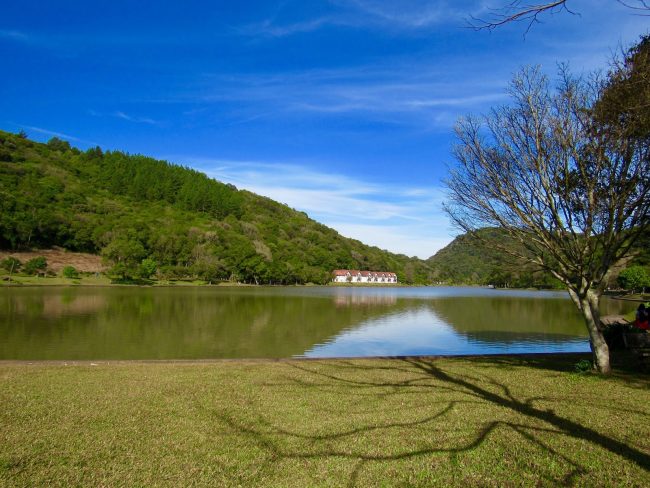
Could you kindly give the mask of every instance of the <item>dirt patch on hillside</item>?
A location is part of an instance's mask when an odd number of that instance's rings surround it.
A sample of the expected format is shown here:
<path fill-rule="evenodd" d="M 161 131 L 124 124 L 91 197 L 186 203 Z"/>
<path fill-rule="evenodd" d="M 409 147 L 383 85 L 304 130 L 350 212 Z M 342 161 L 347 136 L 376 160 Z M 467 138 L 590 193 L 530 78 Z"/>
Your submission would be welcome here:
<path fill-rule="evenodd" d="M 48 268 L 57 273 L 61 271 L 66 266 L 72 266 L 81 272 L 103 272 L 107 267 L 103 265 L 101 256 L 85 253 L 71 252 L 59 249 L 50 249 L 46 250 L 40 250 L 20 252 L 4 251 L 0 250 L 0 260 L 10 256 L 17 258 L 23 263 L 33 258 L 40 256 L 44 256 L 47 260 Z"/>

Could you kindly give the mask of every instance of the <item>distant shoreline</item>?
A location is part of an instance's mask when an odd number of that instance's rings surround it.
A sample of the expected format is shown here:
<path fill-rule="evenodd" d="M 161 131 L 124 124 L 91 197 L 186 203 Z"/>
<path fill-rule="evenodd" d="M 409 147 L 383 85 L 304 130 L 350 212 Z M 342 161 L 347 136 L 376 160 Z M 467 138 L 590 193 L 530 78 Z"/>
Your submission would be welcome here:
<path fill-rule="evenodd" d="M 111 286 L 130 287 L 256 287 L 306 287 L 323 286 L 361 288 L 419 287 L 424 286 L 456 286 L 451 285 L 409 284 L 402 283 L 370 284 L 337 283 L 317 284 L 310 283 L 302 284 L 257 284 L 233 282 L 218 282 L 212 283 L 200 280 L 187 281 L 181 280 L 169 280 L 153 281 L 149 283 L 115 283 L 103 274 L 98 276 L 83 276 L 77 279 L 64 278 L 59 276 L 45 277 L 15 275 L 8 281 L 9 275 L 0 276 L 0 286 L 11 287 L 36 286 L 60 286 L 83 287 Z"/>

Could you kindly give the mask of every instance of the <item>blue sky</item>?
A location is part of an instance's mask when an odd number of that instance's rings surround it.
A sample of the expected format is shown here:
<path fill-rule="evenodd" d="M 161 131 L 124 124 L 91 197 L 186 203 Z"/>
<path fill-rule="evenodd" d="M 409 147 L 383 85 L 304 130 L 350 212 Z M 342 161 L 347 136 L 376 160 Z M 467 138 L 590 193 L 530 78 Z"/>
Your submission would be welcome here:
<path fill-rule="evenodd" d="M 461 115 L 484 112 L 490 107 L 507 102 L 506 88 L 511 75 L 522 65 L 539 65 L 552 76 L 559 62 L 567 62 L 578 74 L 604 67 L 615 51 L 648 32 L 649 18 L 636 15 L 614 0 L 568 0 L 577 16 L 564 12 L 546 16 L 526 34 L 524 24 L 509 25 L 490 33 L 466 28 L 469 16 L 484 17 L 508 0 L 451 1 L 373 0 L 123 2 L 119 1 L 24 1 L 3 4 L 0 20 L 0 128 L 15 132 L 23 128 L 34 139 L 47 140 L 55 134 L 82 148 L 93 145 L 154 156 L 196 168 L 216 178 L 287 203 L 347 236 L 393 251 L 427 258 L 451 240 L 455 232 L 440 209 L 445 196 L 442 181 L 450 163 L 454 121 Z"/>

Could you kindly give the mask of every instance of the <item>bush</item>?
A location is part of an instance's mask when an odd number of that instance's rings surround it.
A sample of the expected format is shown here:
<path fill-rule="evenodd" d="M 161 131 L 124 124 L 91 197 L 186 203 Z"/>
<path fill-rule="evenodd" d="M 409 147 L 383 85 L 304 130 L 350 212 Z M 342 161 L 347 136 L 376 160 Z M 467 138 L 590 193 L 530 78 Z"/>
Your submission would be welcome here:
<path fill-rule="evenodd" d="M 635 265 L 622 270 L 618 277 L 618 282 L 621 287 L 627 290 L 633 291 L 643 291 L 646 287 L 650 286 L 650 277 L 645 267 L 636 265 Z"/>
<path fill-rule="evenodd" d="M 149 258 L 144 258 L 139 266 L 138 273 L 139 277 L 143 279 L 148 279 L 155 273 L 157 268 L 157 264 L 154 260 Z"/>
<path fill-rule="evenodd" d="M 71 279 L 75 279 L 79 278 L 79 273 L 74 266 L 65 266 L 62 271 L 63 277 Z"/>
<path fill-rule="evenodd" d="M 13 257 L 8 257 L 0 262 L 0 267 L 11 273 L 19 272 L 18 271 L 23 264 L 17 258 Z"/>
<path fill-rule="evenodd" d="M 590 371 L 593 369 L 593 365 L 591 361 L 586 359 L 583 359 L 576 363 L 574 368 L 576 373 L 585 373 Z"/>
<path fill-rule="evenodd" d="M 37 272 L 44 271 L 47 267 L 47 261 L 45 257 L 41 256 L 28 260 L 23 269 L 26 274 L 31 275 L 35 275 L 39 273 Z"/>

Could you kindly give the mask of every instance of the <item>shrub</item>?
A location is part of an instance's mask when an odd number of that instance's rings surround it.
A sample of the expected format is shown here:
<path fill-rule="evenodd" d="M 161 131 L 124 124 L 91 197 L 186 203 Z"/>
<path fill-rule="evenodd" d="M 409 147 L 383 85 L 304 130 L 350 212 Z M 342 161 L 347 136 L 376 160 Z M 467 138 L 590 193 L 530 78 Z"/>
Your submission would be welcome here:
<path fill-rule="evenodd" d="M 62 271 L 63 277 L 71 279 L 75 279 L 79 278 L 79 273 L 77 269 L 75 267 L 71 266 L 65 266 Z"/>
<path fill-rule="evenodd" d="M 4 259 L 0 262 L 0 267 L 11 273 L 14 273 L 18 271 L 22 265 L 21 261 L 14 257 L 11 256 Z"/>
<path fill-rule="evenodd" d="M 145 279 L 149 279 L 156 271 L 157 267 L 157 263 L 153 259 L 149 258 L 144 258 L 139 266 L 138 273 L 139 277 Z"/>
<path fill-rule="evenodd" d="M 576 373 L 585 373 L 590 371 L 593 369 L 593 365 L 591 361 L 586 359 L 582 359 L 576 363 L 574 368 Z"/>
<path fill-rule="evenodd" d="M 47 262 L 46 258 L 42 256 L 39 256 L 29 260 L 25 265 L 23 269 L 25 273 L 29 275 L 33 275 L 38 274 L 39 271 L 44 271 L 47 267 Z"/>
<path fill-rule="evenodd" d="M 622 270 L 618 277 L 618 282 L 620 286 L 627 290 L 636 291 L 643 291 L 646 287 L 650 286 L 650 277 L 645 267 L 636 265 L 635 265 Z"/>

